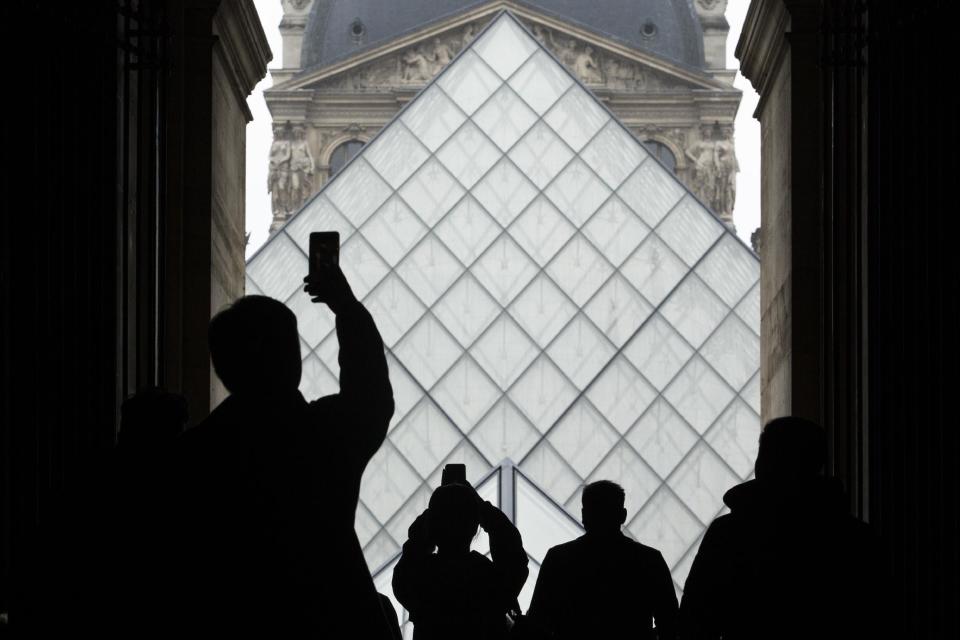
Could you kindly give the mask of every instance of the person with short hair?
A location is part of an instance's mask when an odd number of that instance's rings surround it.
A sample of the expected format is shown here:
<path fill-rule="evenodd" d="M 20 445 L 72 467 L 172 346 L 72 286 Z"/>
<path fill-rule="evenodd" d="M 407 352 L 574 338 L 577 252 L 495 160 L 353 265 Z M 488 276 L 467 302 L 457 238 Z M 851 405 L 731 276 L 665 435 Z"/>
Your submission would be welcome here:
<path fill-rule="evenodd" d="M 480 498 L 471 485 L 453 483 L 438 487 L 432 495 L 427 509 L 409 526 L 408 539 L 393 573 L 393 589 L 398 600 L 410 613 L 414 640 L 504 640 L 507 636 L 507 612 L 516 608 L 516 601 L 528 574 L 528 562 L 519 531 L 498 508 Z M 489 534 L 491 558 L 469 549 L 480 526 Z"/>
<path fill-rule="evenodd" d="M 661 553 L 624 535 L 620 529 L 626 520 L 625 493 L 621 486 L 607 479 L 586 485 L 582 494 L 582 520 L 586 533 L 575 540 L 550 548 L 542 563 L 529 610 L 529 616 L 536 625 L 552 633 L 559 640 L 589 638 L 627 638 L 673 640 L 676 631 L 677 599 L 669 569 Z"/>
<path fill-rule="evenodd" d="M 210 321 L 209 342 L 214 370 L 231 394 L 201 424 L 185 433 L 180 442 L 180 512 L 177 516 L 182 540 L 172 617 L 177 631 L 281 637 L 316 635 L 321 637 L 390 638 L 390 630 L 353 527 L 361 479 L 365 466 L 383 442 L 394 407 L 382 340 L 371 317 L 354 296 L 339 266 L 325 263 L 304 280 L 312 301 L 326 303 L 335 316 L 339 346 L 339 393 L 308 402 L 298 389 L 301 378 L 301 354 L 296 315 L 279 301 L 263 296 L 245 296 Z"/>
<path fill-rule="evenodd" d="M 869 627 L 878 582 L 873 567 L 873 542 L 865 525 L 849 515 L 843 489 L 836 479 L 823 476 L 826 459 L 826 439 L 823 430 L 813 422 L 797 417 L 783 417 L 770 421 L 761 432 L 755 470 L 756 478 L 732 488 L 723 497 L 731 513 L 717 517 L 706 531 L 685 583 L 680 614 L 681 639 L 688 640 L 737 640 L 829 638 L 865 638 L 874 636 Z"/>

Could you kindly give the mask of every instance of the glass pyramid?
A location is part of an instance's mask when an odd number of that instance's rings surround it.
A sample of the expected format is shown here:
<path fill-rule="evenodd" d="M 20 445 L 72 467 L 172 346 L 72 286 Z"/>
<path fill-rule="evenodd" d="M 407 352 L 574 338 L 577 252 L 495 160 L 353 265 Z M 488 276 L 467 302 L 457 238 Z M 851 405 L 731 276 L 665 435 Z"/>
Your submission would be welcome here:
<path fill-rule="evenodd" d="M 627 490 L 628 534 L 663 551 L 680 589 L 706 525 L 723 509 L 722 493 L 751 476 L 759 432 L 759 266 L 757 258 L 709 211 L 561 64 L 508 12 L 503 12 L 247 263 L 247 291 L 282 299 L 299 317 L 303 363 L 302 393 L 309 399 L 338 391 L 337 345 L 332 315 L 301 292 L 310 231 L 335 229 L 341 233 L 341 264 L 358 297 L 372 313 L 384 337 L 397 406 L 387 439 L 366 470 L 355 525 L 369 564 L 383 591 L 410 522 L 424 508 L 446 462 L 465 462 L 472 483 L 485 479 L 504 458 L 512 461 L 530 484 L 577 516 L 582 484 L 598 479 L 613 479 Z"/>

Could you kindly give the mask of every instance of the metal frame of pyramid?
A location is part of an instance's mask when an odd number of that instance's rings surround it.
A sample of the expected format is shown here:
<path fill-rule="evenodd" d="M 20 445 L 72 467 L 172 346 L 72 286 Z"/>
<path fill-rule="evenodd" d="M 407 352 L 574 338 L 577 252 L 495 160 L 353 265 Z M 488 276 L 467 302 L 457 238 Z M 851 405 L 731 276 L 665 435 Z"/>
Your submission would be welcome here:
<path fill-rule="evenodd" d="M 751 477 L 759 426 L 759 263 L 756 255 L 658 161 L 627 128 L 508 11 L 502 12 L 248 260 L 248 291 L 281 298 L 298 315 L 304 363 L 303 391 L 309 396 L 336 392 L 336 345 L 332 316 L 300 292 L 310 230 L 341 230 L 343 268 L 384 334 L 398 408 L 387 441 L 366 470 L 356 526 L 375 576 L 385 576 L 413 518 L 424 506 L 445 462 L 466 462 L 475 482 L 506 456 L 556 504 L 574 510 L 582 483 L 603 477 L 619 481 L 627 490 L 630 534 L 664 551 L 680 589 L 706 525 L 722 510 L 721 496 L 729 486 Z"/>

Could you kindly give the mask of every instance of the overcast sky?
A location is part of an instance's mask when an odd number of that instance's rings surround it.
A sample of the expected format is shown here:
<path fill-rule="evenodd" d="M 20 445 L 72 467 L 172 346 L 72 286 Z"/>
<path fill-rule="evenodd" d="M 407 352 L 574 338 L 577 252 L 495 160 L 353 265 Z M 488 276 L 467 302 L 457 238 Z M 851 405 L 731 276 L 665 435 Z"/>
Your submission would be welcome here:
<path fill-rule="evenodd" d="M 247 102 L 255 119 L 247 125 L 246 202 L 246 221 L 250 239 L 247 251 L 248 257 L 266 241 L 271 220 L 270 199 L 267 190 L 267 169 L 270 144 L 272 140 L 270 115 L 263 97 L 263 90 L 273 84 L 269 74 L 255 88 Z M 733 217 L 739 236 L 749 243 L 749 236 L 760 223 L 760 126 L 752 116 L 759 98 L 750 85 L 738 72 L 734 85 L 744 92 L 735 124 L 736 147 L 740 170 L 737 180 L 737 194 Z M 253 0 L 258 12 L 274 57 L 269 68 L 280 68 L 282 61 L 281 39 L 278 28 L 282 15 L 281 0 Z M 727 68 L 738 68 L 738 63 L 733 54 L 750 0 L 729 0 L 726 16 L 731 26 L 727 44 Z"/>

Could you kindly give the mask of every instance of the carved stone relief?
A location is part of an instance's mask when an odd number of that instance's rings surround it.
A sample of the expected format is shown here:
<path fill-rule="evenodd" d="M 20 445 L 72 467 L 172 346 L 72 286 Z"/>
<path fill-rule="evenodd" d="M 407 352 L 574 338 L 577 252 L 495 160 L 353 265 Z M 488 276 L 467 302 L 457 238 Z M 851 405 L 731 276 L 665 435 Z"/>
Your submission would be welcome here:
<path fill-rule="evenodd" d="M 686 148 L 685 153 L 691 162 L 690 186 L 702 201 L 712 207 L 717 214 L 726 222 L 731 224 L 736 192 L 736 175 L 739 169 L 734 148 L 732 127 L 722 128 L 716 123 L 711 127 L 702 127 L 698 138 Z"/>
<path fill-rule="evenodd" d="M 306 134 L 305 126 L 301 124 L 291 126 L 289 122 L 283 125 L 274 127 L 274 139 L 271 146 L 268 175 L 268 190 L 271 195 L 273 219 L 270 230 L 274 231 L 312 195 L 315 170 L 315 163 Z"/>

